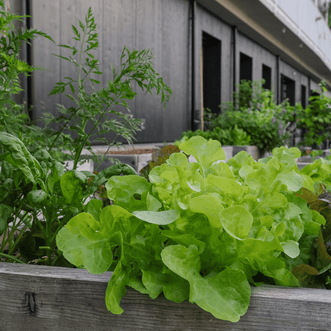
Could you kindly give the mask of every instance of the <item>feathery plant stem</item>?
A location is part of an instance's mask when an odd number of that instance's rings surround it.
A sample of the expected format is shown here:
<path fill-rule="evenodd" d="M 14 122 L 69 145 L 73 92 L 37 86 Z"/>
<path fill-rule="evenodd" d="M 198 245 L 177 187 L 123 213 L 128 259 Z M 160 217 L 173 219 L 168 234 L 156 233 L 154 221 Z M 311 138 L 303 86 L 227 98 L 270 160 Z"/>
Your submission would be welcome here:
<path fill-rule="evenodd" d="M 78 51 L 75 46 L 58 45 L 72 51 L 72 56 L 68 57 L 55 55 L 65 60 L 75 64 L 78 69 L 78 81 L 66 76 L 64 82 L 58 82 L 50 93 L 52 95 L 65 92 L 66 87 L 70 87 L 72 93 L 65 95 L 77 105 L 68 109 L 64 105 L 59 105 L 59 110 L 62 114 L 54 122 L 61 125 L 61 129 L 55 138 L 50 148 L 53 148 L 56 142 L 62 135 L 66 127 L 77 136 L 73 141 L 71 137 L 71 153 L 74 163 L 73 170 L 79 166 L 82 151 L 85 147 L 91 152 L 93 160 L 97 161 L 98 157 L 93 151 L 91 145 L 91 139 L 108 144 L 107 138 L 99 138 L 103 134 L 109 134 L 119 137 L 123 137 L 127 142 L 131 143 L 136 132 L 140 130 L 139 126 L 141 121 L 132 117 L 129 107 L 125 100 L 132 100 L 136 95 L 131 84 L 135 81 L 143 91 L 150 93 L 155 89 L 157 94 L 161 93 L 161 102 L 165 105 L 170 99 L 172 92 L 153 67 L 152 59 L 154 58 L 151 50 L 134 51 L 130 52 L 125 46 L 122 52 L 120 70 L 118 74 L 112 64 L 113 76 L 113 81 L 108 81 L 107 87 L 102 87 L 96 91 L 95 86 L 100 84 L 99 80 L 88 78 L 90 74 L 103 75 L 99 68 L 100 61 L 90 52 L 98 49 L 98 36 L 91 8 L 90 7 L 83 23 L 79 21 L 81 32 L 72 24 L 74 35 L 73 39 L 81 42 Z M 91 83 L 92 92 L 88 93 L 85 88 L 86 77 Z M 113 106 L 123 106 L 128 112 L 115 110 Z M 86 128 L 89 122 L 92 126 L 92 130 L 86 134 Z M 78 52 L 78 65 L 73 58 Z M 88 56 L 83 64 L 83 55 Z M 84 71 L 85 76 L 81 78 Z"/>

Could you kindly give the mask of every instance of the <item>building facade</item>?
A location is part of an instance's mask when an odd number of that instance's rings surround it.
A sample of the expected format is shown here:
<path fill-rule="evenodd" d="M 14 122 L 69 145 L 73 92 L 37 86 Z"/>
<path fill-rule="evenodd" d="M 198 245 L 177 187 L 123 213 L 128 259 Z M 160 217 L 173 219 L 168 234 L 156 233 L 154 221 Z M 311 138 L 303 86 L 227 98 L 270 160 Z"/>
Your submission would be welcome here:
<path fill-rule="evenodd" d="M 288 98 L 291 104 L 299 102 L 306 106 L 311 92 L 319 88 L 318 83 L 324 79 L 331 92 L 331 33 L 328 24 L 329 1 L 325 0 L 110 0 L 32 0 L 31 4 L 32 26 L 47 33 L 55 40 L 55 44 L 41 37 L 34 41 L 31 50 L 33 65 L 48 69 L 33 73 L 31 97 L 35 117 L 41 116 L 45 107 L 56 116 L 56 103 L 70 107 L 71 101 L 63 95 L 47 96 L 55 84 L 67 76 L 74 78 L 76 74 L 74 65 L 51 55 L 56 54 L 68 56 L 65 49 L 57 46 L 59 44 L 78 45 L 73 42 L 71 24 L 77 26 L 78 20 L 83 20 L 90 5 L 96 21 L 100 48 L 93 54 L 101 61 L 102 85 L 112 78 L 110 63 L 118 68 L 123 47 L 142 49 L 152 48 L 155 58 L 155 68 L 174 93 L 166 109 L 162 111 L 161 98 L 143 94 L 136 86 L 137 97 L 129 105 L 134 116 L 144 120 L 144 128 L 137 136 L 137 142 L 156 142 L 173 141 L 180 138 L 182 132 L 197 126 L 202 108 L 208 107 L 217 113 L 219 104 L 230 100 L 236 84 L 242 79 L 251 80 L 265 79 L 267 88 L 272 88 L 278 101 Z"/>

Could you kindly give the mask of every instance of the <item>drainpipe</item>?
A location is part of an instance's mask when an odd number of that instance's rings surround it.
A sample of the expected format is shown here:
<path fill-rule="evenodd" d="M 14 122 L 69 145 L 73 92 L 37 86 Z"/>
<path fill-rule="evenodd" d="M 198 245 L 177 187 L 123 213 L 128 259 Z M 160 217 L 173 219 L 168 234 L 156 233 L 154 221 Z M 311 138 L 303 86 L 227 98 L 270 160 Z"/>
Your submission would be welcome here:
<path fill-rule="evenodd" d="M 233 78 L 233 94 L 236 90 L 236 42 L 237 32 L 237 28 L 238 27 L 234 26 L 232 28 L 232 60 L 233 70 L 232 74 Z M 235 103 L 236 100 L 233 100 L 234 104 L 234 106 L 236 106 Z"/>
<path fill-rule="evenodd" d="M 191 130 L 195 130 L 195 16 L 196 0 L 191 0 L 191 18 L 190 16 L 191 22 Z"/>
<path fill-rule="evenodd" d="M 309 103 L 309 99 L 311 95 L 311 78 L 312 77 L 308 76 L 308 105 Z"/>
<path fill-rule="evenodd" d="M 281 103 L 280 102 L 280 57 L 278 54 L 276 57 L 276 67 L 277 83 L 277 91 L 276 89 L 277 97 L 277 104 Z"/>
<path fill-rule="evenodd" d="M 27 78 L 27 87 L 26 91 L 27 95 L 27 109 L 31 120 L 33 120 L 33 114 L 31 110 L 30 112 L 30 109 L 32 105 L 32 74 L 33 73 L 29 72 L 29 76 Z M 30 38 L 26 44 L 26 60 L 27 64 L 31 66 L 32 65 L 31 46 L 31 41 Z M 31 15 L 32 9 L 31 7 L 32 5 L 30 0 L 25 0 L 26 15 L 32 16 Z M 27 29 L 31 29 L 32 22 L 31 21 L 31 17 L 27 17 L 26 20 L 26 27 Z"/>

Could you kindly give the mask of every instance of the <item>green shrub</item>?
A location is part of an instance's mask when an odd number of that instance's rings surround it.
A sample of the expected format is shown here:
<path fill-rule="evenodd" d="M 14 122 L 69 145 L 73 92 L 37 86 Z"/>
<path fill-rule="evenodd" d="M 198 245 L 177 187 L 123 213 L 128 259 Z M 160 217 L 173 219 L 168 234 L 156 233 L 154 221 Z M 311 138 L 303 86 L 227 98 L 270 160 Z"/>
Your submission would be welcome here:
<path fill-rule="evenodd" d="M 205 119 L 207 129 L 204 133 L 201 130 L 184 132 L 181 136 L 189 138 L 195 135 L 199 135 L 205 138 L 210 139 L 218 140 L 224 145 L 245 145 L 249 144 L 258 146 L 261 155 L 266 151 L 271 152 L 273 148 L 288 144 L 292 133 L 291 131 L 293 120 L 294 107 L 291 107 L 287 101 L 280 104 L 276 105 L 273 92 L 262 88 L 264 80 L 251 82 L 243 81 L 238 86 L 238 92 L 233 92 L 233 101 L 224 103 L 220 106 L 221 110 L 220 114 L 213 114 L 207 108 Z"/>
<path fill-rule="evenodd" d="M 181 141 L 185 141 L 194 136 L 201 136 L 206 139 L 211 139 L 219 141 L 223 145 L 229 145 L 240 146 L 249 145 L 251 138 L 245 131 L 239 128 L 235 125 L 234 129 L 221 129 L 220 127 L 216 127 L 212 130 L 203 131 L 199 129 L 195 131 L 191 131 L 183 132 Z"/>
<path fill-rule="evenodd" d="M 297 112 L 297 127 L 304 130 L 303 139 L 298 143 L 302 146 L 309 146 L 316 149 L 323 143 L 324 143 L 331 138 L 330 126 L 331 120 L 331 99 L 325 96 L 326 88 L 325 82 L 323 81 L 319 84 L 323 92 L 317 96 L 311 96 L 309 99 L 309 105 L 304 109 L 299 109 Z"/>

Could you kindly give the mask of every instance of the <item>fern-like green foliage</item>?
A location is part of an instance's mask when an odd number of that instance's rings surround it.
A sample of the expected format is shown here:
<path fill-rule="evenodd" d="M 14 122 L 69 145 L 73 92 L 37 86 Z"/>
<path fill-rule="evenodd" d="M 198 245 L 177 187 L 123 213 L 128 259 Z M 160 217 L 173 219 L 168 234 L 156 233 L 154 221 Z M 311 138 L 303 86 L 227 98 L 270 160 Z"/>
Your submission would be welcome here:
<path fill-rule="evenodd" d="M 101 85 L 99 80 L 90 78 L 90 74 L 103 75 L 99 68 L 100 61 L 91 53 L 98 49 L 98 35 L 96 31 L 96 24 L 90 7 L 83 23 L 79 20 L 79 27 L 72 26 L 73 32 L 73 39 L 79 42 L 80 46 L 77 50 L 76 46 L 64 45 L 58 45 L 71 51 L 70 56 L 56 55 L 62 59 L 70 62 L 78 69 L 78 80 L 65 76 L 64 81 L 58 82 L 49 95 L 64 93 L 68 87 L 71 93 L 65 95 L 75 103 L 75 107 L 66 108 L 62 105 L 58 105 L 58 109 L 61 114 L 54 122 L 59 124 L 61 128 L 54 140 L 54 144 L 62 135 L 66 128 L 77 135 L 72 142 L 70 151 L 74 161 L 74 169 L 78 166 L 83 148 L 87 148 L 92 154 L 95 160 L 99 158 L 94 153 L 91 146 L 91 140 L 103 142 L 110 146 L 115 144 L 118 137 L 124 138 L 128 143 L 132 143 L 135 133 L 140 130 L 140 120 L 133 118 L 126 100 L 132 100 L 136 95 L 131 84 L 135 81 L 142 90 L 151 94 L 153 90 L 161 94 L 161 102 L 165 105 L 169 100 L 172 92 L 155 70 L 152 63 L 153 55 L 151 50 L 134 50 L 130 52 L 125 46 L 122 52 L 119 74 L 111 64 L 113 75 L 113 80 L 108 81 L 107 86 L 96 89 L 95 85 Z M 111 139 L 106 139 L 99 136 L 112 133 Z M 92 92 L 87 92 L 87 83 L 91 84 Z M 118 106 L 124 107 L 126 111 L 120 111 Z M 53 143 L 49 148 L 53 148 Z"/>
<path fill-rule="evenodd" d="M 4 5 L 4 1 L 0 0 L 0 67 L 0 131 L 4 131 L 13 134 L 23 140 L 29 149 L 33 149 L 41 141 L 40 137 L 44 135 L 42 130 L 32 125 L 25 105 L 19 105 L 13 99 L 13 95 L 20 93 L 22 90 L 20 83 L 20 75 L 24 75 L 28 76 L 31 72 L 40 68 L 31 66 L 19 58 L 20 49 L 24 43 L 29 42 L 38 36 L 41 36 L 53 41 L 52 38 L 45 33 L 36 29 L 20 29 L 14 30 L 13 21 L 23 21 L 27 16 L 21 16 L 13 14 L 6 10 Z"/>

